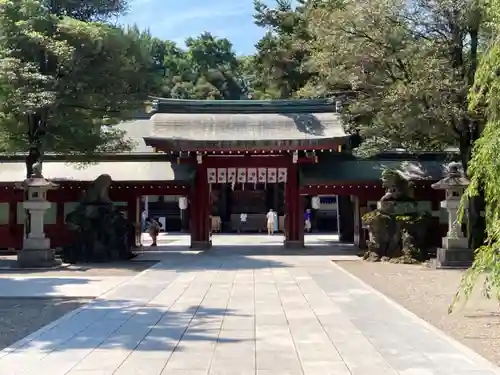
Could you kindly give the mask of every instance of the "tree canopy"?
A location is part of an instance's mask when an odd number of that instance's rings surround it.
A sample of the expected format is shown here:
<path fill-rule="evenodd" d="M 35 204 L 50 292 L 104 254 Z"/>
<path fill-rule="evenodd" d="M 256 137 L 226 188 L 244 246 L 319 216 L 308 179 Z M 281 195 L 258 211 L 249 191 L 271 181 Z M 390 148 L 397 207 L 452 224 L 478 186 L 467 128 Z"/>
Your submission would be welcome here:
<path fill-rule="evenodd" d="M 27 164 L 28 170 L 34 162 L 40 162 L 45 150 L 61 153 L 92 154 L 98 152 L 126 150 L 131 146 L 122 139 L 122 134 L 110 126 L 130 117 L 132 113 L 143 107 L 150 93 L 159 82 L 155 67 L 153 38 L 133 28 L 124 30 L 102 22 L 83 21 L 66 15 L 80 12 L 74 8 L 75 2 L 69 2 L 70 7 L 67 11 L 51 9 L 41 0 L 0 0 L 0 143 L 0 147 L 7 152 L 30 152 L 31 159 Z M 91 18 L 104 16 L 104 11 L 98 10 L 91 11 L 87 4 L 85 11 Z"/>
<path fill-rule="evenodd" d="M 328 0 L 311 12 L 315 22 L 309 22 L 309 29 L 312 36 L 312 57 L 309 63 L 318 71 L 319 79 L 309 83 L 302 91 L 302 95 L 311 97 L 327 95 L 345 83 L 357 94 L 344 107 L 349 131 L 358 132 L 364 141 L 359 151 L 365 154 L 375 153 L 383 150 L 401 148 L 411 151 L 438 150 L 450 146 L 461 146 L 465 163 L 470 155 L 469 146 L 474 135 L 470 133 L 476 125 L 475 118 L 468 109 L 467 92 L 473 81 L 481 37 L 482 15 L 476 2 L 467 0 L 442 0 L 434 1 L 420 0 L 410 3 L 400 0 Z"/>
<path fill-rule="evenodd" d="M 308 1 L 300 0 L 293 2 L 289 0 L 277 0 L 274 8 L 259 0 L 254 1 L 255 12 L 254 17 L 255 23 L 266 31 L 264 36 L 257 42 L 255 55 L 249 57 L 246 67 L 246 73 L 249 78 L 250 94 L 257 99 L 289 98 L 296 96 L 297 92 L 310 80 L 315 76 L 314 72 L 304 67 L 311 53 L 309 47 L 310 37 L 307 27 L 309 10 Z"/>
<path fill-rule="evenodd" d="M 184 46 L 155 38 L 134 28 L 122 29 L 106 23 L 109 18 L 126 11 L 127 0 L 59 1 L 56 9 L 49 0 L 2 0 L 2 26 L 9 37 L 0 41 L 5 83 L 4 116 L 11 118 L 25 114 L 27 109 L 15 108 L 21 97 L 33 97 L 36 104 L 48 108 L 41 99 L 49 102 L 53 140 L 48 139 L 47 148 L 63 152 L 63 143 L 69 144 L 67 151 L 81 152 L 84 144 L 75 144 L 71 134 L 59 134 L 58 131 L 73 132 L 73 121 L 85 111 L 85 118 L 94 125 L 96 138 L 85 144 L 88 149 L 118 150 L 128 146 L 112 141 L 120 136 L 110 128 L 98 135 L 99 123 L 113 124 L 127 117 L 147 95 L 187 99 L 214 99 L 324 97 L 340 91 L 350 91 L 352 99 L 343 104 L 348 131 L 360 135 L 363 140 L 358 152 L 365 155 L 388 149 L 403 148 L 409 151 L 439 150 L 449 146 L 460 146 L 463 164 L 467 168 L 473 142 L 478 138 L 484 119 L 482 112 L 469 110 L 467 92 L 473 84 L 479 54 L 491 35 L 491 28 L 486 21 L 481 2 L 468 0 L 419 0 L 409 3 L 402 0 L 351 0 L 301 1 L 277 0 L 274 6 L 255 0 L 255 23 L 266 31 L 256 45 L 256 53 L 248 56 L 237 56 L 230 41 L 207 32 L 187 39 Z M 50 52 L 53 67 L 48 71 L 41 71 L 41 56 Z M 27 65 L 31 69 L 29 75 L 38 74 L 35 93 L 26 83 Z M 21 148 L 22 130 L 19 137 L 5 136 L 13 148 Z M 53 88 L 59 85 L 69 92 L 79 92 L 73 99 Z M 24 51 L 22 58 L 12 55 L 14 44 Z M 14 20 L 17 16 L 32 32 L 23 31 Z M 15 134 L 10 120 L 7 134 Z M 40 51 L 29 53 L 35 43 Z M 72 74 L 58 75 L 59 68 Z M 56 116 L 65 116 L 66 126 Z M 18 79 L 10 82 L 13 73 Z M 16 58 L 17 69 L 11 65 Z M 81 44 L 86 48 L 75 48 Z M 61 140 L 59 147 L 55 139 Z"/>
<path fill-rule="evenodd" d="M 186 39 L 186 49 L 182 49 L 170 41 L 163 42 L 164 53 L 165 75 L 160 96 L 183 99 L 230 99 L 234 100 L 241 99 L 246 93 L 246 88 L 241 71 L 241 62 L 237 57 L 228 39 L 218 38 L 209 33 L 203 33 L 199 37 Z"/>

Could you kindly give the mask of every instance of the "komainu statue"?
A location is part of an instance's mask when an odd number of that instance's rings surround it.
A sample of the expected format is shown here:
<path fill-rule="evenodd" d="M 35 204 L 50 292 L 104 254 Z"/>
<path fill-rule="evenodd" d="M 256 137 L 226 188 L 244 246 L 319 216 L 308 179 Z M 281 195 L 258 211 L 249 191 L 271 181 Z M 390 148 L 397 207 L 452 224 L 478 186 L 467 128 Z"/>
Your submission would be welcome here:
<path fill-rule="evenodd" d="M 109 175 L 104 174 L 98 177 L 84 194 L 77 208 L 66 217 L 66 223 L 74 235 L 73 243 L 63 249 L 63 260 L 68 263 L 87 262 L 100 262 L 129 259 L 133 257 L 132 246 L 129 242 L 130 232 L 134 230 L 132 225 L 123 215 L 110 199 L 108 193 L 112 180 Z"/>
<path fill-rule="evenodd" d="M 416 263 L 426 260 L 427 254 L 426 232 L 430 222 L 430 212 L 426 212 L 419 209 L 417 202 L 412 195 L 413 190 L 411 182 L 406 179 L 396 170 L 385 169 L 382 173 L 382 184 L 386 191 L 385 195 L 378 201 L 377 209 L 364 215 L 363 222 L 367 225 L 369 232 L 368 250 L 363 254 L 364 259 L 375 261 L 389 261 L 397 263 Z"/>

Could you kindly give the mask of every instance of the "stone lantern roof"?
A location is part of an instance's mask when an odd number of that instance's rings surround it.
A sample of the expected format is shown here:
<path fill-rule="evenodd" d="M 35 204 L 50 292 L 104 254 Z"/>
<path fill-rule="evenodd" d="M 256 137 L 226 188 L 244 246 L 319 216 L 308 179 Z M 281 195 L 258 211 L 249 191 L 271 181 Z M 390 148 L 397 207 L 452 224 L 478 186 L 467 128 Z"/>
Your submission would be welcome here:
<path fill-rule="evenodd" d="M 24 184 L 30 187 L 57 187 L 57 184 L 54 183 L 49 180 L 42 177 L 37 177 L 33 178 L 25 179 Z"/>
<path fill-rule="evenodd" d="M 42 168 L 41 163 L 36 163 L 33 167 L 33 172 L 31 176 L 27 178 L 22 182 L 15 185 L 18 189 L 36 188 L 44 190 L 56 189 L 59 185 L 54 183 L 46 178 L 42 175 Z"/>
<path fill-rule="evenodd" d="M 42 177 L 32 177 L 26 179 L 22 182 L 18 183 L 15 184 L 16 188 L 21 189 L 33 188 L 48 189 L 48 190 L 57 188 L 59 185 L 49 180 Z"/>
<path fill-rule="evenodd" d="M 444 190 L 452 188 L 466 188 L 469 184 L 469 180 L 465 176 L 461 168 L 461 164 L 457 162 L 453 162 L 448 165 L 447 171 L 447 175 L 442 179 L 436 183 L 432 184 L 432 188 L 439 190 Z"/>

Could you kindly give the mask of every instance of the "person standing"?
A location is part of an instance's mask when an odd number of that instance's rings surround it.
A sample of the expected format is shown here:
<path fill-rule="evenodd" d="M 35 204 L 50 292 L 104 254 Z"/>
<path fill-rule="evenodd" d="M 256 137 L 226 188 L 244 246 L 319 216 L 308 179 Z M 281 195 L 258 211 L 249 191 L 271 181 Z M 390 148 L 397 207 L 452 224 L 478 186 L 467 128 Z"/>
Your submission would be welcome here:
<path fill-rule="evenodd" d="M 157 238 L 159 234 L 161 227 L 160 223 L 154 218 L 153 219 L 147 218 L 146 220 L 148 224 L 148 232 L 152 240 L 152 245 L 151 243 L 152 248 L 157 246 Z"/>
<path fill-rule="evenodd" d="M 307 209 L 304 215 L 304 228 L 307 233 L 310 233 L 311 231 L 312 226 L 311 223 L 312 217 L 311 210 L 309 209 Z"/>
<path fill-rule="evenodd" d="M 274 209 L 270 209 L 266 216 L 267 220 L 267 227 L 268 235 L 272 235 L 274 233 L 275 221 L 275 216 L 273 210 Z"/>
<path fill-rule="evenodd" d="M 246 226 L 247 218 L 247 214 L 243 212 L 240 215 L 240 223 L 238 231 L 240 234 L 240 232 L 244 232 Z"/>

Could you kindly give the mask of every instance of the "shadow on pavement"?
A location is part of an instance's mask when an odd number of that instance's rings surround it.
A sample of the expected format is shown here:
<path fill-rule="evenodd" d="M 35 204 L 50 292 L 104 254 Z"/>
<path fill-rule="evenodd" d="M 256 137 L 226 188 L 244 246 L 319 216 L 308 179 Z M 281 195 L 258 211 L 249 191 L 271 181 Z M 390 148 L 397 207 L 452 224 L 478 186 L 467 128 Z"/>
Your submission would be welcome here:
<path fill-rule="evenodd" d="M 235 311 L 223 308 L 211 308 L 200 306 L 189 307 L 184 310 L 169 310 L 164 306 L 156 306 L 152 304 L 146 306 L 123 300 L 108 301 L 94 300 L 71 317 L 62 320 L 58 325 L 34 338 L 13 351 L 20 354 L 33 348 L 46 354 L 59 351 L 63 352 L 75 349 L 109 349 L 120 348 L 137 351 L 169 351 L 173 350 L 182 351 L 183 345 L 193 341 L 227 343 L 242 342 L 242 338 L 232 338 L 230 334 L 219 338 L 219 329 L 224 317 L 231 316 L 240 316 Z M 78 331 L 83 322 L 87 323 L 82 331 Z"/>

